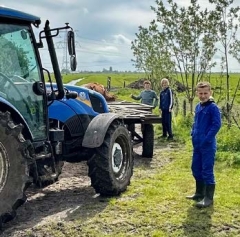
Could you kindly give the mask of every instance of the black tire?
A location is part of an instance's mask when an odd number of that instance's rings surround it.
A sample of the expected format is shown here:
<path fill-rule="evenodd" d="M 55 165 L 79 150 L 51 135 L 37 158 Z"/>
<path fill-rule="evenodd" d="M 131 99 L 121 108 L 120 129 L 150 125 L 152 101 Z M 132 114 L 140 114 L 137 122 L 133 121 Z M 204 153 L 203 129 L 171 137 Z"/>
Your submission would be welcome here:
<path fill-rule="evenodd" d="M 21 132 L 22 130 L 22 125 L 15 125 L 12 120 L 9 112 L 4 113 L 0 112 L 0 222 L 4 223 L 10 221 L 15 217 L 16 213 L 16 209 L 20 206 L 26 201 L 26 197 L 24 193 L 26 186 L 29 181 L 28 176 L 28 170 L 27 161 L 24 156 L 26 147 L 26 142 Z"/>
<path fill-rule="evenodd" d="M 152 124 L 143 124 L 142 127 L 143 142 L 142 145 L 142 156 L 146 158 L 151 158 L 153 157 L 154 143 L 154 128 Z"/>
<path fill-rule="evenodd" d="M 127 128 L 122 125 L 118 124 L 114 122 L 108 129 L 103 143 L 100 147 L 95 149 L 95 153 L 88 161 L 89 170 L 88 174 L 91 179 L 91 184 L 97 193 L 107 196 L 113 196 L 118 195 L 126 190 L 128 185 L 130 184 L 130 180 L 133 173 L 133 156 L 131 140 L 130 135 Z"/>
<path fill-rule="evenodd" d="M 130 131 L 132 140 L 134 139 L 135 125 L 136 124 L 130 124 L 127 126 L 129 131 Z"/>

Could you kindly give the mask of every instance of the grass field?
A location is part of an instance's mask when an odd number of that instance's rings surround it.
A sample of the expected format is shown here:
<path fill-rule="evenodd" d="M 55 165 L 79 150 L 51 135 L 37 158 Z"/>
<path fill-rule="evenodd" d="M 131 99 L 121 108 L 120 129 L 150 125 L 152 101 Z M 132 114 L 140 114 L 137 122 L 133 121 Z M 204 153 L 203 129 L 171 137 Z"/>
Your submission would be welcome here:
<path fill-rule="evenodd" d="M 240 172 L 239 167 L 232 168 L 224 165 L 220 162 L 216 162 L 216 178 L 217 182 L 215 200 L 214 206 L 204 209 L 199 209 L 193 206 L 195 202 L 185 199 L 185 195 L 191 194 L 194 190 L 194 182 L 190 171 L 191 155 L 190 145 L 182 146 L 175 144 L 170 145 L 165 142 L 161 143 L 157 141 L 156 147 L 160 148 L 152 160 L 138 158 L 135 162 L 134 176 L 128 190 L 118 198 L 106 198 L 100 199 L 90 206 L 83 206 L 71 214 L 71 221 L 64 220 L 46 225 L 37 227 L 30 231 L 28 236 L 63 237 L 63 236 L 76 237 L 102 237 L 106 236 L 123 237 L 133 236 L 146 237 L 205 237 L 209 236 L 222 237 L 240 236 L 240 212 L 239 208 L 240 200 L 240 192 L 239 188 L 240 176 Z"/>
<path fill-rule="evenodd" d="M 111 77 L 111 82 L 112 86 L 117 87 L 124 87 L 124 81 L 126 85 L 134 81 L 144 77 L 144 74 L 142 73 L 106 73 L 108 74 L 100 73 L 92 73 L 90 74 L 73 74 L 63 75 L 63 82 L 66 83 L 71 82 L 69 81 L 75 80 L 81 78 L 83 78 L 84 79 L 77 84 L 78 85 L 80 85 L 85 84 L 91 82 L 96 82 L 101 84 L 105 86 L 107 86 L 107 83 L 108 77 Z"/>
<path fill-rule="evenodd" d="M 219 143 L 219 147 L 216 158 L 216 165 L 215 169 L 216 181 L 216 190 L 214 202 L 214 206 L 204 209 L 199 209 L 194 206 L 194 202 L 186 199 L 185 196 L 194 192 L 194 182 L 191 172 L 191 157 L 192 151 L 189 133 L 190 134 L 191 118 L 176 117 L 173 122 L 173 128 L 176 135 L 176 141 L 170 144 L 165 141 L 160 141 L 158 137 L 160 133 L 160 125 L 155 125 L 156 148 L 154 156 L 152 160 L 140 158 L 135 159 L 134 175 L 128 190 L 119 197 L 113 198 L 101 198 L 91 205 L 82 206 L 71 213 L 71 220 L 67 219 L 59 222 L 53 222 L 43 226 L 36 227 L 28 232 L 27 236 L 66 237 L 104 237 L 108 236 L 121 237 L 128 237 L 132 236 L 143 237 L 232 237 L 240 236 L 240 190 L 239 186 L 240 180 L 240 130 L 233 126 L 230 130 L 224 124 L 218 136 Z M 114 86 L 121 86 L 124 80 L 130 82 L 142 77 L 143 75 L 108 75 L 93 75 L 79 75 L 73 79 L 82 78 L 86 78 L 80 82 L 84 84 L 88 82 L 98 82 L 105 85 L 107 76 L 112 76 L 112 81 Z M 126 89 L 122 89 L 115 93 L 122 99 L 126 99 L 130 101 L 129 95 L 132 91 Z M 231 75 L 231 89 L 233 92 L 236 87 L 239 75 Z M 215 79 L 212 78 L 213 87 L 215 87 L 214 80 L 217 80 L 217 74 Z M 65 78 L 65 82 L 71 79 Z M 140 91 L 134 90 L 134 94 Z"/>

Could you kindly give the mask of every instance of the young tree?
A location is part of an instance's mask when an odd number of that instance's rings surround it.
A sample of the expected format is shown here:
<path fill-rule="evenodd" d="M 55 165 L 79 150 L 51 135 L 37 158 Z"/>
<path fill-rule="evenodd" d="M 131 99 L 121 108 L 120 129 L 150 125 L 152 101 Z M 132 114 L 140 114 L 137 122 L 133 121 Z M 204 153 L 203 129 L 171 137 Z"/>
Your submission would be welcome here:
<path fill-rule="evenodd" d="M 233 7 L 234 0 L 209 0 L 209 2 L 215 6 L 214 13 L 215 19 L 216 17 L 217 22 L 216 26 L 218 31 L 219 42 L 221 43 L 222 48 L 221 52 L 223 56 L 222 57 L 222 61 L 221 66 L 222 72 L 225 72 L 226 76 L 226 106 L 223 107 L 223 111 L 225 112 L 225 117 L 227 118 L 228 126 L 229 128 L 231 125 L 231 116 L 233 105 L 234 100 L 236 96 L 236 91 L 231 99 L 230 89 L 231 90 L 230 86 L 229 63 L 229 53 L 240 63 L 240 42 L 237 38 L 237 33 L 239 26 L 239 20 L 240 6 Z"/>
<path fill-rule="evenodd" d="M 198 82 L 203 79 L 206 73 L 210 71 L 216 64 L 213 60 L 213 57 L 217 50 L 215 44 L 217 40 L 217 33 L 215 25 L 216 20 L 213 16 L 213 12 L 206 10 L 208 9 L 202 10 L 197 0 L 191 0 L 189 7 L 180 7 L 172 0 L 168 0 L 169 7 L 161 0 L 156 0 L 157 7 L 152 7 L 153 11 L 156 13 L 157 21 L 162 29 L 162 34 L 167 42 L 169 51 L 174 59 L 176 68 L 184 85 L 187 88 L 186 93 L 187 98 L 190 104 L 190 110 L 193 111 L 193 100 L 195 96 L 195 87 Z"/>
<path fill-rule="evenodd" d="M 149 28 L 145 28 L 141 26 L 139 28 L 139 33 L 135 33 L 137 38 L 132 43 L 132 48 L 134 57 L 135 55 L 135 60 L 131 60 L 134 62 L 136 68 L 143 71 L 149 76 L 152 83 L 154 89 L 159 89 L 159 80 L 167 75 L 171 75 L 174 70 L 174 62 L 172 61 L 170 52 L 168 50 L 166 43 L 163 39 L 162 33 L 158 31 L 157 25 L 154 19 L 150 24 Z"/>

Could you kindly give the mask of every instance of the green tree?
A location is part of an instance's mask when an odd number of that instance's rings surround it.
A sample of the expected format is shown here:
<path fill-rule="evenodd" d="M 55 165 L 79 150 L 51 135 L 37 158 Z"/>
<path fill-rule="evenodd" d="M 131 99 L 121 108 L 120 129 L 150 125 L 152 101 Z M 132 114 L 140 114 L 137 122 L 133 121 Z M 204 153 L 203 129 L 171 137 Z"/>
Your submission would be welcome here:
<path fill-rule="evenodd" d="M 220 52 L 222 53 L 221 62 L 221 66 L 222 74 L 226 74 L 226 104 L 223 108 L 223 111 L 228 123 L 228 127 L 232 126 L 231 125 L 231 115 L 234 102 L 238 88 L 236 88 L 235 92 L 233 97 L 231 99 L 230 92 L 231 88 L 230 87 L 229 63 L 229 53 L 240 63 L 240 42 L 237 38 L 237 32 L 239 27 L 239 23 L 240 15 L 239 17 L 240 7 L 233 7 L 234 0 L 209 0 L 209 2 L 215 6 L 214 13 L 217 22 L 216 26 L 218 33 L 219 41 L 221 45 Z M 239 86 L 239 81 L 238 84 Z"/>
<path fill-rule="evenodd" d="M 165 38 L 168 42 L 168 48 L 171 53 L 175 61 L 176 70 L 178 71 L 182 82 L 187 89 L 186 92 L 186 96 L 190 104 L 190 110 L 193 111 L 193 100 L 195 96 L 195 85 L 204 78 L 216 64 L 213 60 L 213 58 L 217 50 L 215 44 L 217 40 L 217 33 L 213 19 L 214 19 L 212 12 L 206 9 L 202 10 L 197 0 L 192 0 L 188 7 L 180 7 L 172 0 L 168 0 L 169 7 L 161 1 L 157 0 L 156 2 L 158 6 L 157 8 L 152 7 L 157 16 L 157 21 L 162 27 L 162 31 Z"/>
<path fill-rule="evenodd" d="M 161 0 L 156 0 L 156 7 L 150 7 L 156 15 L 156 22 L 151 23 L 149 29 L 140 27 L 140 33 L 136 35 L 138 44 L 135 44 L 138 58 L 137 63 L 143 68 L 146 64 L 146 60 L 151 54 L 151 58 L 154 58 L 152 54 L 156 52 L 148 49 L 157 48 L 162 48 L 161 53 L 158 58 L 155 58 L 155 64 L 159 65 L 156 60 L 160 61 L 162 66 L 164 63 L 168 64 L 173 62 L 175 67 L 174 71 L 179 72 L 176 74 L 180 75 L 181 81 L 187 89 L 186 92 L 186 96 L 190 104 L 190 110 L 193 111 L 193 100 L 195 96 L 195 85 L 206 76 L 217 63 L 212 60 L 217 50 L 216 43 L 218 39 L 217 30 L 215 26 L 216 20 L 212 11 L 202 10 L 196 0 L 192 0 L 188 7 L 180 7 L 172 0 L 167 0 L 168 6 Z M 157 41 L 149 40 L 149 35 L 154 34 Z M 169 58 L 169 60 L 160 60 L 164 58 Z M 148 65 L 148 70 L 151 71 L 151 69 Z M 150 27 L 154 24 L 155 27 Z"/>
<path fill-rule="evenodd" d="M 174 71 L 174 63 L 168 50 L 165 39 L 161 32 L 159 32 L 155 20 L 150 22 L 150 27 L 146 28 L 139 26 L 139 33 L 135 33 L 137 38 L 132 43 L 132 48 L 134 57 L 135 55 L 135 60 L 132 60 L 136 68 L 146 73 L 150 79 L 152 83 L 154 89 L 159 89 L 159 83 L 160 79 L 166 76 L 171 76 Z"/>

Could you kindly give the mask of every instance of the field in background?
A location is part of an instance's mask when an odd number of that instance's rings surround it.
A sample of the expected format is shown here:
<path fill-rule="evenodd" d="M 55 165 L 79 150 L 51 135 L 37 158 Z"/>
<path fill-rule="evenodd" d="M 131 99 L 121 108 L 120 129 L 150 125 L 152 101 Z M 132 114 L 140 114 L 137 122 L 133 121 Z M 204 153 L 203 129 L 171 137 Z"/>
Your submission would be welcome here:
<path fill-rule="evenodd" d="M 80 86 L 81 85 L 86 84 L 90 82 L 96 82 L 101 84 L 107 87 L 108 78 L 111 77 L 111 90 L 110 92 L 116 95 L 118 100 L 135 101 L 129 97 L 131 93 L 137 95 L 139 94 L 140 90 L 126 87 L 131 83 L 138 80 L 143 78 L 147 78 L 144 73 L 138 73 L 122 72 L 116 73 L 80 73 L 62 74 L 64 84 L 68 83 L 75 80 L 82 79 L 75 84 Z M 205 80 L 209 80 L 212 85 L 213 91 L 213 95 L 216 103 L 221 107 L 226 106 L 226 97 L 227 99 L 226 90 L 226 75 L 222 75 L 222 76 L 218 73 L 212 73 L 210 78 L 204 78 Z M 240 102 L 240 90 L 238 90 L 238 81 L 240 78 L 240 73 L 231 73 L 229 83 L 230 101 L 230 105 L 235 92 L 236 96 L 234 102 L 233 110 L 238 114 Z M 188 101 L 186 97 L 186 93 L 185 92 L 181 93 L 177 93 L 178 107 L 179 112 L 183 111 L 183 105 L 185 99 L 187 103 L 187 111 L 190 110 Z M 182 83 L 186 85 L 186 81 L 182 81 L 182 80 L 179 74 L 175 79 Z M 190 89 L 191 87 L 191 77 L 189 77 L 187 84 Z M 195 104 L 199 101 L 195 96 L 193 103 Z M 159 88 L 154 90 L 159 94 Z M 52 76 L 52 80 L 55 81 L 53 74 Z M 158 113 L 157 109 L 153 113 Z M 176 92 L 176 89 L 171 86 Z"/>
<path fill-rule="evenodd" d="M 84 79 L 77 83 L 77 85 L 87 84 L 86 83 L 92 82 L 96 82 L 101 84 L 107 87 L 107 83 L 108 77 L 111 77 L 111 83 L 112 87 L 124 88 L 124 84 L 127 85 L 133 82 L 142 78 L 147 78 L 145 74 L 143 73 L 133 73 L 125 72 L 127 73 L 120 72 L 122 73 L 80 73 L 62 74 L 62 79 L 65 84 L 78 79 Z M 219 93 L 220 91 L 220 87 L 222 87 L 223 88 L 226 84 L 226 75 L 222 76 L 218 73 L 212 73 L 210 79 L 206 77 L 205 80 L 209 80 L 215 90 L 215 92 Z M 230 91 L 233 93 L 235 89 L 236 89 L 238 84 L 238 80 L 240 79 L 240 73 L 231 73 L 230 76 Z M 182 83 L 183 83 L 182 79 L 181 78 L 179 74 L 175 79 Z M 188 82 L 188 86 L 191 87 L 191 79 L 189 76 Z M 52 73 L 52 80 L 55 81 L 54 76 Z M 46 75 L 45 76 L 45 80 L 48 81 L 48 79 Z M 186 84 L 186 82 L 184 78 L 184 84 Z M 240 91 L 238 94 L 240 95 Z"/>
<path fill-rule="evenodd" d="M 132 100 L 128 98 L 130 93 L 135 93 L 133 94 L 139 93 L 139 90 L 127 89 L 123 88 L 133 82 L 146 77 L 144 73 L 90 73 L 86 74 L 82 73 L 76 73 L 70 74 L 65 75 L 65 74 L 62 75 L 64 83 L 68 83 L 74 80 L 83 79 L 75 85 L 81 85 L 86 84 L 90 82 L 96 82 L 101 84 L 107 86 L 108 77 L 111 77 L 111 88 L 115 88 L 114 93 L 121 99 L 127 99 L 131 101 Z M 213 91 L 213 95 L 217 103 L 223 105 L 226 98 L 226 75 L 222 76 L 218 73 L 212 73 L 210 79 L 206 78 L 205 79 L 210 81 L 212 85 Z M 236 95 L 235 103 L 240 104 L 240 90 L 236 90 L 236 89 L 238 85 L 238 81 L 240 78 L 240 73 L 230 73 L 230 96 L 233 96 L 236 91 Z M 179 74 L 176 79 L 183 84 L 183 82 Z M 179 93 L 178 96 L 181 97 L 180 99 L 185 97 L 185 93 Z M 191 77 L 188 80 L 188 87 L 191 87 Z M 187 81 L 184 81 L 185 86 Z"/>
<path fill-rule="evenodd" d="M 126 86 L 127 85 L 132 82 L 144 77 L 144 74 L 142 73 L 105 73 L 107 74 L 101 73 L 90 73 L 88 74 L 72 74 L 62 75 L 63 77 L 63 82 L 66 83 L 70 82 L 70 81 L 82 78 L 83 80 L 77 83 L 77 85 L 88 84 L 86 83 L 92 82 L 96 82 L 101 84 L 105 86 L 107 86 L 107 83 L 108 77 L 111 77 L 111 85 L 114 87 L 120 87 L 118 88 L 124 87 L 124 81 Z"/>

